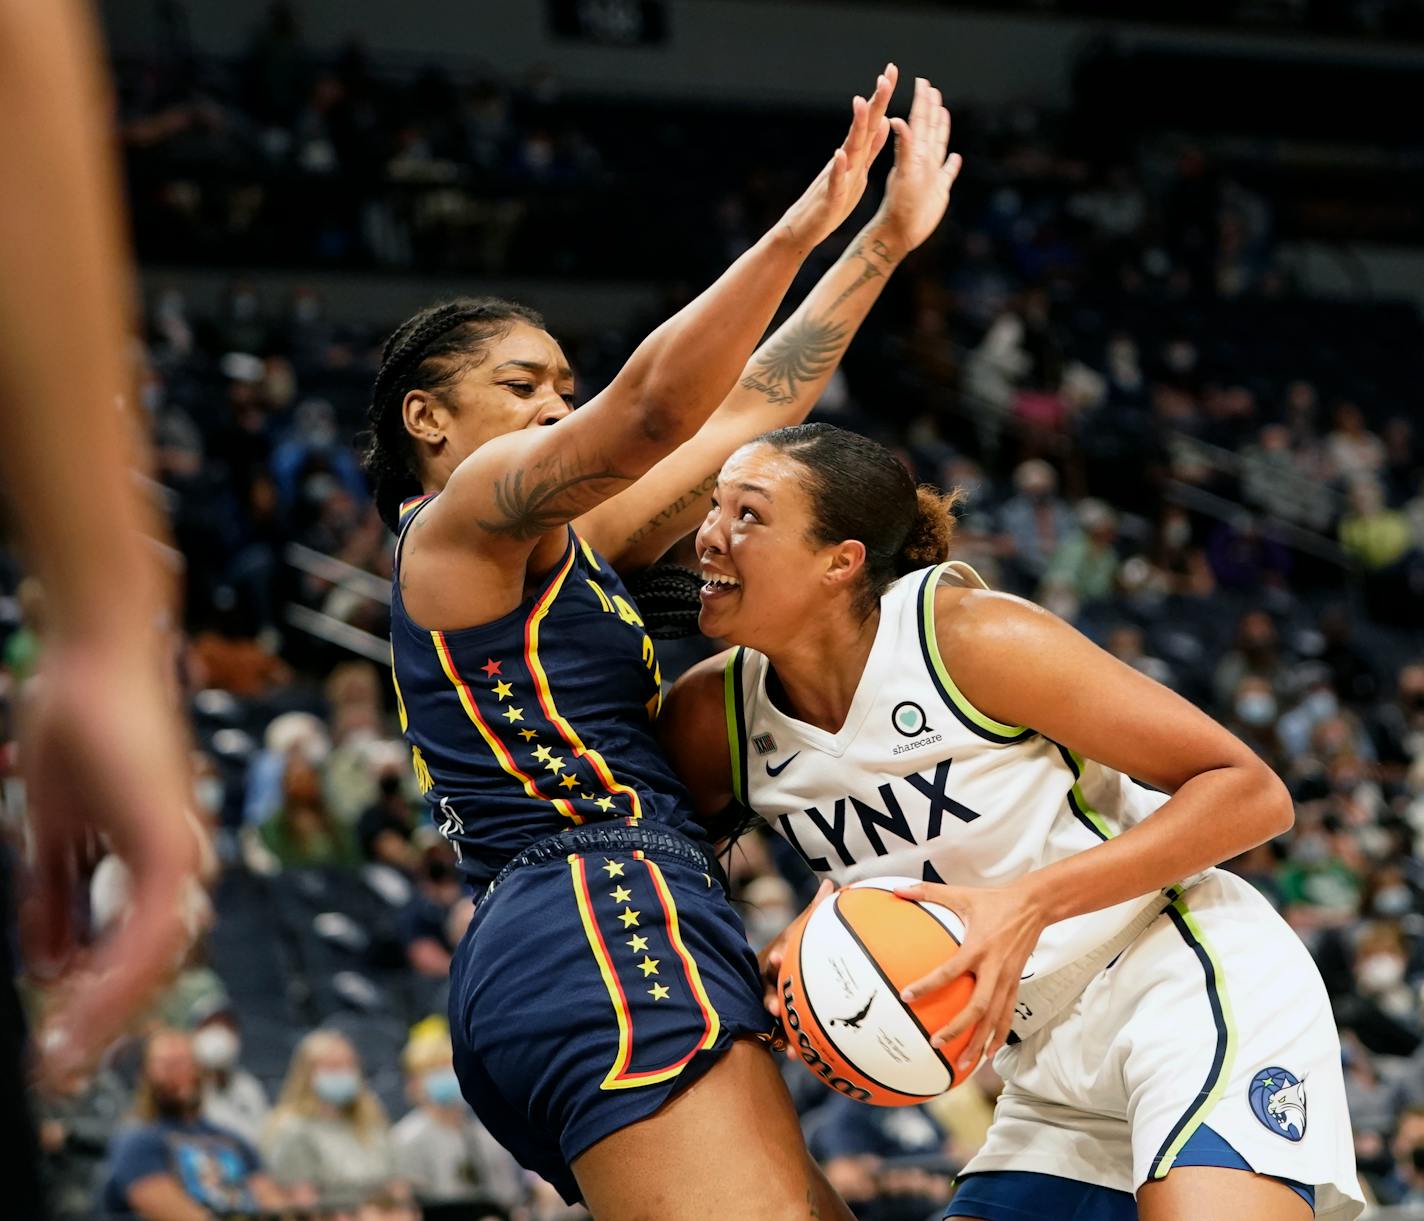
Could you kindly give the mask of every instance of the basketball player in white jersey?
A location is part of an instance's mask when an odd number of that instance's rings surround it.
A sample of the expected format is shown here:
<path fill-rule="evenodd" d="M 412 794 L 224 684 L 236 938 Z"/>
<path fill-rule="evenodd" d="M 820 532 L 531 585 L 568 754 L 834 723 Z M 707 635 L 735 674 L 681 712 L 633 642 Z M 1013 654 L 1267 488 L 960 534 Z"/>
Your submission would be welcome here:
<path fill-rule="evenodd" d="M 907 1000 L 970 970 L 977 981 L 969 1007 L 935 1037 L 940 1044 L 975 1024 L 958 1068 L 966 1073 L 987 1053 L 1006 1082 L 985 1147 L 967 1165 L 947 1216 L 995 1221 L 1074 1217 L 1075 1221 L 1354 1218 L 1361 1210 L 1336 1032 L 1320 975 L 1298 938 L 1246 882 L 1214 866 L 1290 828 L 1294 810 L 1283 784 L 1246 746 L 1192 705 L 1098 649 L 1064 622 L 1024 600 L 988 591 L 968 566 L 945 561 L 953 525 L 947 502 L 915 484 L 885 447 L 825 424 L 772 432 L 739 450 L 722 469 L 713 507 L 698 534 L 703 632 L 743 646 L 694 668 L 678 683 L 663 712 L 664 741 L 708 822 L 737 801 L 783 834 L 816 873 L 839 884 L 879 874 L 925 878 L 901 893 L 952 907 L 967 923 L 966 943 L 949 963 L 908 989 Z"/>

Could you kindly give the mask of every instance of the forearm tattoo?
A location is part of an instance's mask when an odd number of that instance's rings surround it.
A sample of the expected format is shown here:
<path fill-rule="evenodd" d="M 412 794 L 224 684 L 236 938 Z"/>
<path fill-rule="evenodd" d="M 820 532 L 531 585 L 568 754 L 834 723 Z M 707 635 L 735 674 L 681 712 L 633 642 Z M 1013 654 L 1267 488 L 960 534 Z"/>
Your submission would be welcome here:
<path fill-rule="evenodd" d="M 785 405 L 795 401 L 801 384 L 814 381 L 836 364 L 849 340 L 850 325 L 827 318 L 806 317 L 789 323 L 782 333 L 772 339 L 757 357 L 753 370 L 740 383 L 743 388 L 761 393 L 771 405 Z"/>
<path fill-rule="evenodd" d="M 673 522 L 684 512 L 700 503 L 716 486 L 718 472 L 714 471 L 708 475 L 700 482 L 666 506 L 641 527 L 627 538 L 628 545 L 634 544 Z"/>
<path fill-rule="evenodd" d="M 612 484 L 627 484 L 630 479 L 616 471 L 607 469 L 567 471 L 561 461 L 555 461 L 548 473 L 538 478 L 526 478 L 529 473 L 522 469 L 508 472 L 495 483 L 493 490 L 495 517 L 478 521 L 478 525 L 489 532 L 523 540 L 533 539 L 564 524 L 613 492 Z"/>
<path fill-rule="evenodd" d="M 826 312 L 831 314 L 863 285 L 873 279 L 882 278 L 895 264 L 888 244 L 879 239 L 872 239 L 868 243 L 859 238 L 846 252 L 845 259 L 858 258 L 864 266 L 857 278 L 843 290 Z"/>

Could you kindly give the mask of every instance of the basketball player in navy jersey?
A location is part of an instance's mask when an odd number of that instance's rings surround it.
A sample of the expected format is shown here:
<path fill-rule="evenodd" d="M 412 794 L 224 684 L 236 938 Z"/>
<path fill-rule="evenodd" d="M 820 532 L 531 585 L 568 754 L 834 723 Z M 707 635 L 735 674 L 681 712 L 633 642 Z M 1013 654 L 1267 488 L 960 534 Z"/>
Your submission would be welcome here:
<path fill-rule="evenodd" d="M 661 677 L 651 641 L 619 576 L 651 562 L 700 519 L 719 462 L 762 427 L 804 416 L 893 267 L 939 223 L 959 162 L 945 156 L 950 122 L 937 90 L 920 80 L 908 123 L 896 118 L 896 163 L 881 210 L 802 306 L 757 354 L 748 358 L 805 256 L 849 215 L 891 126 L 884 117 L 897 74 L 888 66 L 869 102 L 855 98 L 851 131 L 830 163 L 779 223 L 707 291 L 647 338 L 607 389 L 574 412 L 574 376 L 559 346 L 529 309 L 489 299 L 452 302 L 416 315 L 392 335 L 374 388 L 367 464 L 383 516 L 399 530 L 391 620 L 397 702 L 420 784 L 480 903 L 452 967 L 450 1013 L 456 1065 L 465 1095 L 493 1133 L 527 1165 L 602 1216 L 629 1218 L 848 1216 L 806 1153 L 793 1108 L 764 1045 L 769 1029 L 754 960 L 682 790 L 653 740 Z"/>
<path fill-rule="evenodd" d="M 149 520 L 134 483 L 134 451 L 116 400 L 131 387 L 125 346 L 130 298 L 98 43 L 82 5 L 71 0 L 0 0 L 0 491 L 26 566 L 44 584 L 47 616 L 42 664 L 24 708 L 22 764 L 34 851 L 33 874 L 23 893 L 32 958 L 48 967 L 52 989 L 36 1062 L 43 1085 L 63 1089 L 74 1084 L 175 968 L 191 936 L 182 919 L 185 891 L 196 885 L 197 842 L 185 818 L 187 752 L 166 688 L 158 620 L 165 602 Z M 5 1216 L 31 1221 L 43 1215 L 34 1137 L 25 1108 L 22 1063 L 23 1030 L 6 927 L 0 927 L 0 1168 Z M 73 925 L 79 858 L 102 831 L 133 873 L 133 904 L 126 922 L 81 957 Z"/>
<path fill-rule="evenodd" d="M 1294 816 L 1286 787 L 1247 746 L 1182 698 L 1108 655 L 1041 607 L 989 590 L 969 566 L 947 559 L 953 526 L 945 500 L 916 484 L 885 446 L 822 423 L 780 429 L 739 450 L 720 472 L 715 504 L 698 533 L 703 631 L 741 646 L 692 668 L 675 686 L 659 728 L 703 818 L 711 818 L 735 800 L 782 833 L 816 874 L 841 884 L 879 875 L 928 879 L 898 893 L 952 908 L 968 928 L 961 950 L 898 998 L 909 1002 L 970 971 L 976 984 L 970 1002 L 943 1030 L 923 1032 L 941 1045 L 974 1028 L 955 1068 L 967 1075 L 987 1052 L 1005 1083 L 986 1142 L 966 1166 L 948 1214 L 951 1221 L 1197 1221 L 1201 1218 L 1351 1221 L 1361 1209 L 1336 1028 L 1322 978 L 1298 937 L 1247 882 L 1215 866 L 1288 829 Z"/>

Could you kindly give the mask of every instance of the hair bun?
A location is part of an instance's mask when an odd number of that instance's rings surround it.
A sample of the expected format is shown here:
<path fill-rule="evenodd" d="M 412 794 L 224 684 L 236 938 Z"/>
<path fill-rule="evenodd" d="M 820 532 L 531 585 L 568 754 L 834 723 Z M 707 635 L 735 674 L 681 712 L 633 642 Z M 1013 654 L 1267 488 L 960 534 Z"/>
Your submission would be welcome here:
<path fill-rule="evenodd" d="M 896 555 L 896 566 L 900 575 L 941 563 L 948 558 L 955 525 L 953 509 L 960 497 L 958 492 L 945 495 L 926 485 L 917 487 L 916 516 L 905 541 Z"/>

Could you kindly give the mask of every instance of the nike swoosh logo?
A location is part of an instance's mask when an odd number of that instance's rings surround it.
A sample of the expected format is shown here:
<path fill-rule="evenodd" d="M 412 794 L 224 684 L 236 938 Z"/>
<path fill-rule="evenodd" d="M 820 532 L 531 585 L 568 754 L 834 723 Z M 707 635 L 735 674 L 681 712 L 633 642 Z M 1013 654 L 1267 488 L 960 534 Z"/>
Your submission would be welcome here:
<path fill-rule="evenodd" d="M 778 766 L 774 767 L 768 762 L 765 765 L 768 776 L 773 777 L 779 776 L 791 762 L 799 755 L 799 750 L 784 761 Z"/>

